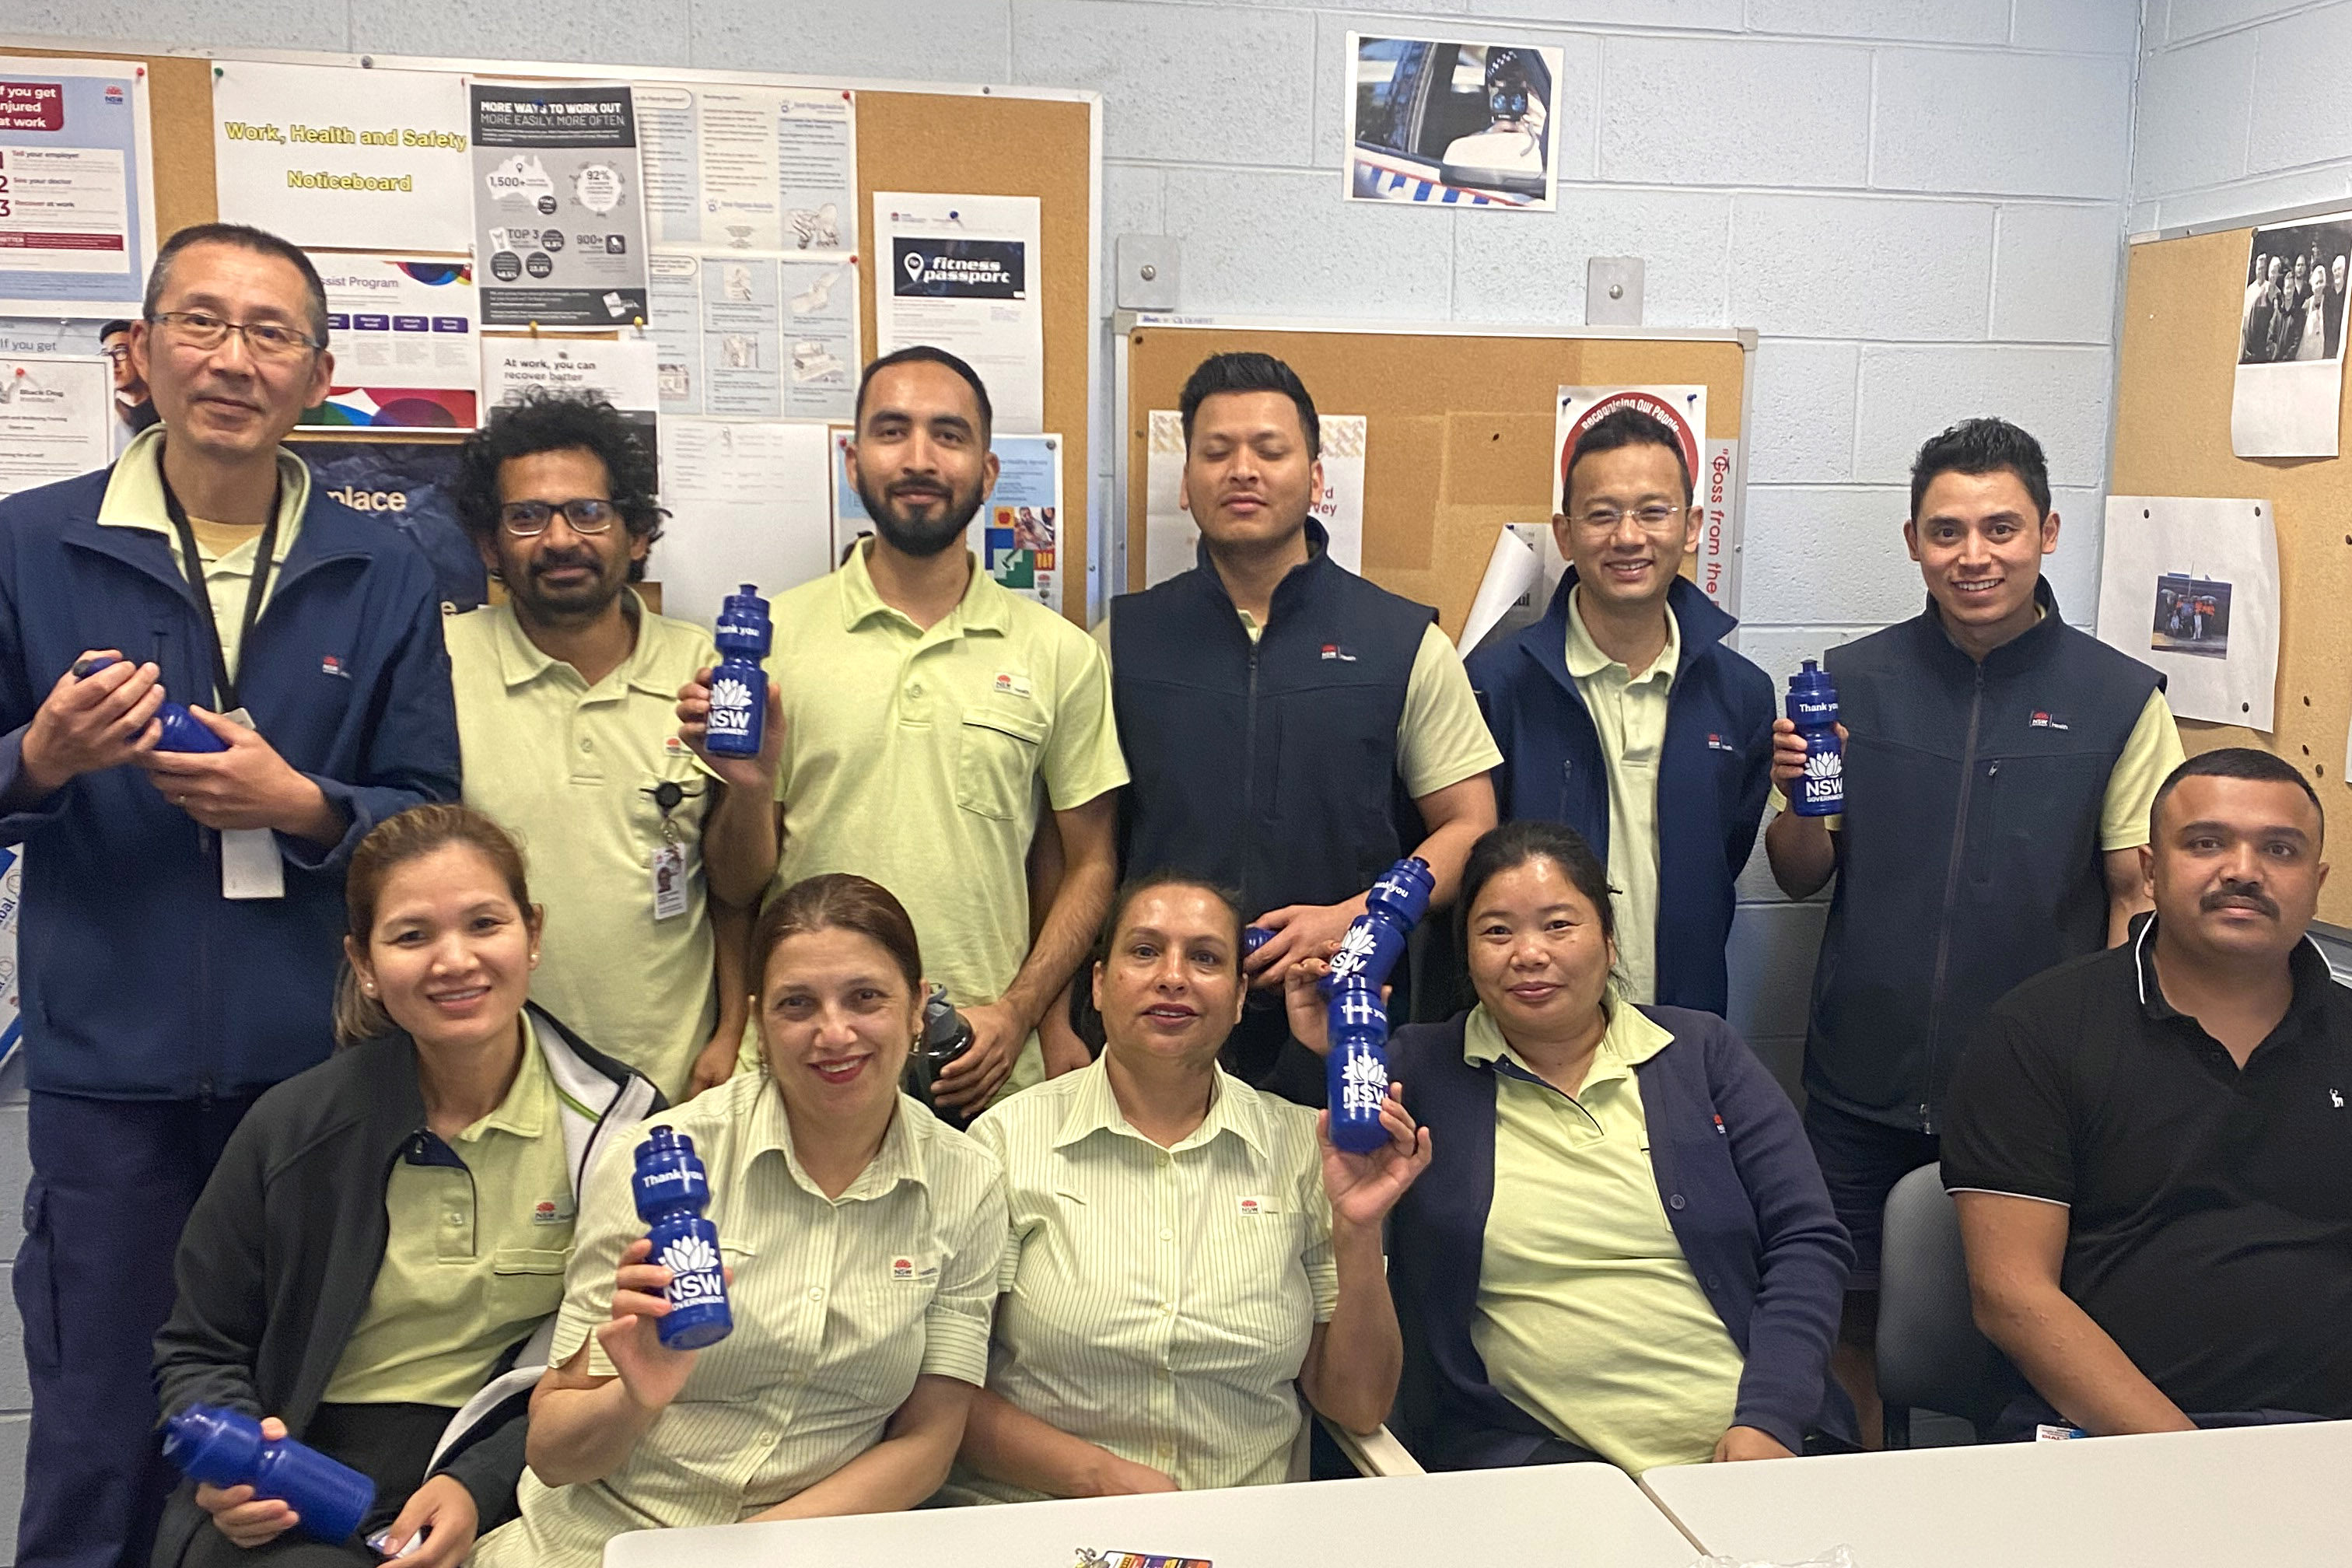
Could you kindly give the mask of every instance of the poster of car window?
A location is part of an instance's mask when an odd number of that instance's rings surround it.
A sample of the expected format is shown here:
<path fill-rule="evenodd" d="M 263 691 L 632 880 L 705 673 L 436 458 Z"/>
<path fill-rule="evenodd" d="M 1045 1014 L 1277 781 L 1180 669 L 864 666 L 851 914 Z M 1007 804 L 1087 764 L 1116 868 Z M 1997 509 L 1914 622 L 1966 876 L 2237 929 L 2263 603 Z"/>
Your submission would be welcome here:
<path fill-rule="evenodd" d="M 2352 281 L 2352 212 L 2252 230 L 2231 406 L 2231 451 L 2241 457 L 2334 457 L 2338 455 L 2347 288 Z"/>
<path fill-rule="evenodd" d="M 643 195 L 631 87 L 622 83 L 558 84 L 468 80 L 474 175 L 475 258 L 480 270 L 481 321 L 485 325 L 614 327 L 645 322 L 648 313 Z"/>
<path fill-rule="evenodd" d="M 1034 196 L 986 196 L 877 192 L 873 197 L 877 265 L 877 357 L 916 344 L 929 344 L 953 353 L 971 365 L 988 389 L 997 429 L 1033 435 L 1044 431 L 1040 203 Z"/>
<path fill-rule="evenodd" d="M 361 440 L 299 439 L 293 444 L 311 473 L 313 486 L 341 503 L 404 534 L 423 551 L 433 569 L 436 593 L 446 613 L 462 613 L 486 602 L 488 576 L 480 556 L 457 513 L 456 496 L 462 447 L 457 443 L 376 439 Z"/>
<path fill-rule="evenodd" d="M 1190 512 L 1180 504 L 1186 448 L 1181 416 L 1176 410 L 1150 411 L 1147 434 L 1146 586 L 1154 585 L 1193 567 L 1201 531 Z M 1326 530 L 1329 557 L 1350 572 L 1360 574 L 1368 421 L 1367 416 L 1325 413 L 1319 416 L 1323 487 L 1309 512 Z"/>
<path fill-rule="evenodd" d="M 2096 625 L 2097 637 L 2165 674 L 2167 700 L 2179 718 L 2242 725 L 2267 732 L 2273 728 L 2280 606 L 2274 510 L 2267 500 L 2110 496 L 2106 501 Z"/>
<path fill-rule="evenodd" d="M 143 66 L 134 62 L 84 58 L 35 58 L 0 56 L 0 314 L 69 310 L 81 314 L 135 314 L 155 246 L 148 86 Z"/>
<path fill-rule="evenodd" d="M 104 358 L 0 358 L 0 497 L 105 468 L 111 460 L 111 441 L 114 426 L 111 365 Z"/>
<path fill-rule="evenodd" d="M 856 249 L 856 97 L 846 89 L 647 84 L 635 87 L 647 222 L 654 241 L 664 246 L 755 251 L 851 251 Z"/>
<path fill-rule="evenodd" d="M 1060 561 L 1059 531 L 1064 515 L 1061 492 L 1061 438 L 1057 434 L 1023 435 L 998 433 L 992 439 L 992 452 L 999 458 L 999 480 L 967 528 L 967 544 L 991 577 L 1007 589 L 1060 613 L 1063 605 L 1064 568 Z M 854 432 L 837 426 L 828 435 L 832 449 L 831 542 L 835 563 L 845 562 L 846 550 L 857 539 L 874 531 L 874 520 L 852 482 L 846 458 Z"/>
<path fill-rule="evenodd" d="M 652 339 L 633 333 L 619 340 L 486 335 L 481 339 L 482 395 L 488 408 L 517 401 L 535 386 L 564 395 L 603 397 L 631 420 L 656 456 L 656 350 Z"/>
<path fill-rule="evenodd" d="M 1711 442 L 1705 438 L 1706 388 L 1702 384 L 1688 385 L 1559 387 L 1557 400 L 1554 456 L 1549 477 L 1554 516 L 1566 513 L 1565 479 L 1569 460 L 1582 432 L 1611 414 L 1629 407 L 1665 425 L 1675 438 L 1693 485 L 1693 506 L 1700 511 L 1699 543 L 1685 563 L 1698 584 L 1718 606 L 1736 614 L 1738 541 L 1732 485 L 1737 464 L 1737 442 Z M 1547 557 L 1547 575 L 1554 579 L 1565 568 L 1555 549 Z"/>
<path fill-rule="evenodd" d="M 651 332 L 657 344 L 661 413 L 760 418 L 793 417 L 848 418 L 852 414 L 859 366 L 858 279 L 854 257 L 841 253 L 766 255 L 656 253 L 649 261 Z"/>
<path fill-rule="evenodd" d="M 1350 78 L 1342 85 L 1349 156 L 1344 177 L 1349 199 L 1548 211 L 1555 206 L 1559 114 L 1566 111 L 1554 100 L 1564 58 L 1559 48 L 1521 45 L 1349 35 L 1346 57 Z"/>
<path fill-rule="evenodd" d="M 465 253 L 472 242 L 467 108 L 463 77 L 448 73 L 224 60 L 215 66 L 212 95 L 217 205 L 221 220 L 257 226 L 305 247 Z"/>
<path fill-rule="evenodd" d="M 326 289 L 335 378 L 326 401 L 303 414 L 301 425 L 394 430 L 468 430 L 476 425 L 480 369 L 473 270 L 462 260 L 318 252 L 311 257 Z"/>

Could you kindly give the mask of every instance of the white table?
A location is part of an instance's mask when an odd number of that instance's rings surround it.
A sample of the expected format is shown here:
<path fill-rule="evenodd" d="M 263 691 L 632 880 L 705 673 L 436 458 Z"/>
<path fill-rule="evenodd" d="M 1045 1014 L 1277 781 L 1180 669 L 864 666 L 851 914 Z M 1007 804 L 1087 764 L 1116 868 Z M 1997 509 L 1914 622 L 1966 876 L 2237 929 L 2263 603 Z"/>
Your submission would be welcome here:
<path fill-rule="evenodd" d="M 1745 1560 L 1798 1563 L 1841 1544 L 1850 1547 L 1857 1568 L 2299 1568 L 2352 1563 L 2352 1421 L 2323 1424 L 1657 1468 L 1643 1476 L 1642 1487 L 1708 1551 Z"/>
<path fill-rule="evenodd" d="M 1633 1483 L 1611 1466 L 1578 1465 L 1306 1483 L 1139 1497 L 1031 1503 L 622 1535 L 607 1546 L 604 1568 L 907 1568 L 910 1564 L 971 1564 L 994 1568 L 1072 1568 L 1080 1548 L 1209 1558 L 1216 1568 L 1364 1568 L 1379 1564 L 1496 1564 L 1515 1568 L 1688 1568 L 1699 1553 Z"/>

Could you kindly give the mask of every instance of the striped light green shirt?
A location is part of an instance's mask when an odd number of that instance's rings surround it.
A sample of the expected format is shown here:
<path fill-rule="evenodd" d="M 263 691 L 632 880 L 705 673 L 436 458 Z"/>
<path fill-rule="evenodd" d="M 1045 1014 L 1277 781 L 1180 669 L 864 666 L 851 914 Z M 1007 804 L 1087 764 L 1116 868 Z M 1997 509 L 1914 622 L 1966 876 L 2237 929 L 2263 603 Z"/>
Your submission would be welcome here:
<path fill-rule="evenodd" d="M 1100 1061 L 1005 1100 L 975 1122 L 971 1134 L 1003 1163 L 1008 1225 L 988 1387 L 1055 1427 L 1171 1476 L 1183 1489 L 1282 1482 L 1303 1413 L 1294 1385 L 1316 1325 L 1332 1316 L 1339 1289 L 1313 1112 L 1260 1093 L 1220 1070 L 1207 1120 L 1192 1134 L 1165 1151 L 1127 1124 Z M 1021 1501 L 1039 1495 L 959 1470 L 950 1489 L 971 1499 Z"/>
<path fill-rule="evenodd" d="M 745 1073 L 644 1125 L 668 1124 L 691 1136 L 710 1176 L 712 1219 L 730 1268 L 733 1333 L 701 1352 L 682 1393 L 641 1438 L 628 1461 L 601 1481 L 551 1489 L 526 1472 L 519 1491 L 521 1518 L 488 1536 L 471 1560 L 476 1568 L 596 1568 L 606 1542 L 623 1531 L 733 1523 L 772 1507 L 829 1475 L 881 1440 L 885 1426 L 924 1373 L 982 1383 L 1004 1220 L 995 1162 L 971 1140 L 903 1097 L 877 1157 L 838 1199 L 826 1199 L 797 1161 L 782 1100 L 764 1074 Z M 639 1134 L 611 1145 L 588 1174 L 551 1362 L 561 1364 L 586 1343 L 593 1374 L 614 1373 L 591 1331 L 607 1321 L 619 1254 L 646 1231 L 635 1212 L 629 1184 Z"/>

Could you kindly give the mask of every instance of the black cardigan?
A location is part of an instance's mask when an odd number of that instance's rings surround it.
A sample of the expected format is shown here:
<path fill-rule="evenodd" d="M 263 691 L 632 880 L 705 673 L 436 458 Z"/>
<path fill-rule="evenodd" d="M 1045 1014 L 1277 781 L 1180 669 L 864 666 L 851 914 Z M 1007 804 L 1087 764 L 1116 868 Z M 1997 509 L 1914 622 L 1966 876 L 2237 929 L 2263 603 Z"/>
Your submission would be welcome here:
<path fill-rule="evenodd" d="M 182 1234 L 175 1262 L 176 1307 L 155 1340 L 155 1381 L 163 1415 L 199 1402 L 278 1419 L 300 1440 L 369 1301 L 389 1238 L 384 1196 L 394 1163 L 426 1126 L 412 1039 L 401 1033 L 352 1047 L 265 1093 L 232 1134 Z M 526 1439 L 527 1397 L 502 1402 L 444 1447 L 432 1471 L 455 1477 L 475 1499 L 482 1534 L 513 1515 Z M 610 1080 L 586 1147 L 591 1152 L 614 1114 L 640 1116 L 663 1105 L 659 1094 L 624 1065 L 592 1050 L 565 1026 L 535 1007 L 530 1009 L 542 1051 L 560 1083 Z M 152 1560 L 161 1568 L 178 1564 L 205 1517 L 184 1481 L 166 1504 Z M 572 1160 L 575 1191 L 588 1154 Z"/>

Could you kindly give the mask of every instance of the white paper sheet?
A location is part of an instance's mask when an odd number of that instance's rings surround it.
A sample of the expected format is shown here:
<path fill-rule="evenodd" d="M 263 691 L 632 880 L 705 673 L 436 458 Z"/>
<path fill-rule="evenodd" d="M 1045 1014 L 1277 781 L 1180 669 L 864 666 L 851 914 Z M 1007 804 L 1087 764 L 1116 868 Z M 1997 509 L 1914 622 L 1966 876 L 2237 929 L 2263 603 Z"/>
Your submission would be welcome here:
<path fill-rule="evenodd" d="M 619 409 L 652 419 L 656 405 L 656 349 L 651 339 L 634 336 L 614 340 L 489 335 L 482 339 L 483 394 L 490 406 L 516 400 L 528 386 L 542 386 L 560 392 L 604 396 Z"/>
<path fill-rule="evenodd" d="M 2166 673 L 2168 703 L 2178 717 L 2272 731 L 2278 652 L 2279 601 L 2276 540 L 2272 504 L 2266 500 L 2110 496 L 2106 505 L 2097 626 L 2099 638 Z"/>
<path fill-rule="evenodd" d="M 1195 565 L 1199 527 L 1178 501 L 1186 451 L 1180 412 L 1174 410 L 1154 410 L 1148 415 L 1147 467 L 1146 586 L 1154 585 Z M 1325 489 L 1310 510 L 1328 532 L 1329 556 L 1350 572 L 1360 574 L 1368 418 L 1360 415 L 1319 414 Z"/>
<path fill-rule="evenodd" d="M 1040 201 L 1034 196 L 992 196 L 877 192 L 873 195 L 877 270 L 877 357 L 919 343 L 944 349 L 970 363 L 989 391 L 997 429 L 1026 434 L 1044 433 Z"/>
<path fill-rule="evenodd" d="M 663 421 L 662 500 L 673 514 L 648 568 L 663 587 L 664 613 L 710 626 L 726 595 L 752 582 L 768 597 L 831 571 L 826 492 L 830 448 L 826 426 L 820 423 L 736 421 L 673 416 Z"/>
<path fill-rule="evenodd" d="M 7 182 L 6 200 L 0 204 L 0 313 L 134 314 L 156 248 L 148 80 L 143 64 L 128 60 L 0 56 L 0 172 Z"/>
<path fill-rule="evenodd" d="M 845 89 L 648 83 L 636 87 L 648 229 L 663 246 L 754 251 L 808 250 L 849 252 L 857 248 L 855 94 Z"/>
<path fill-rule="evenodd" d="M 333 384 L 325 404 L 305 415 L 304 426 L 471 430 L 476 425 L 481 364 L 476 293 L 471 265 L 450 258 L 321 253 L 312 258 L 326 289 L 335 363 Z"/>
<path fill-rule="evenodd" d="M 653 335 L 659 344 L 661 412 L 757 418 L 849 418 L 859 372 L 858 279 L 853 257 L 838 253 L 767 255 L 657 253 L 649 263 Z"/>
<path fill-rule="evenodd" d="M 2334 457 L 2338 455 L 2345 313 L 2352 275 L 2352 213 L 2338 213 L 2251 231 L 2236 353 L 2231 427 L 2232 452 L 2241 457 Z"/>
<path fill-rule="evenodd" d="M 0 358 L 0 497 L 102 468 L 111 460 L 112 386 L 110 363 L 102 358 Z"/>
<path fill-rule="evenodd" d="M 305 247 L 465 253 L 472 242 L 470 140 L 463 77 L 453 73 L 258 62 L 231 58 L 216 63 L 211 89 L 219 218 L 256 226 Z"/>
<path fill-rule="evenodd" d="M 1511 610 L 1522 605 L 1541 576 L 1541 558 L 1511 527 L 1499 528 L 1486 569 L 1470 606 L 1457 647 L 1462 657 L 1468 658 Z"/>

